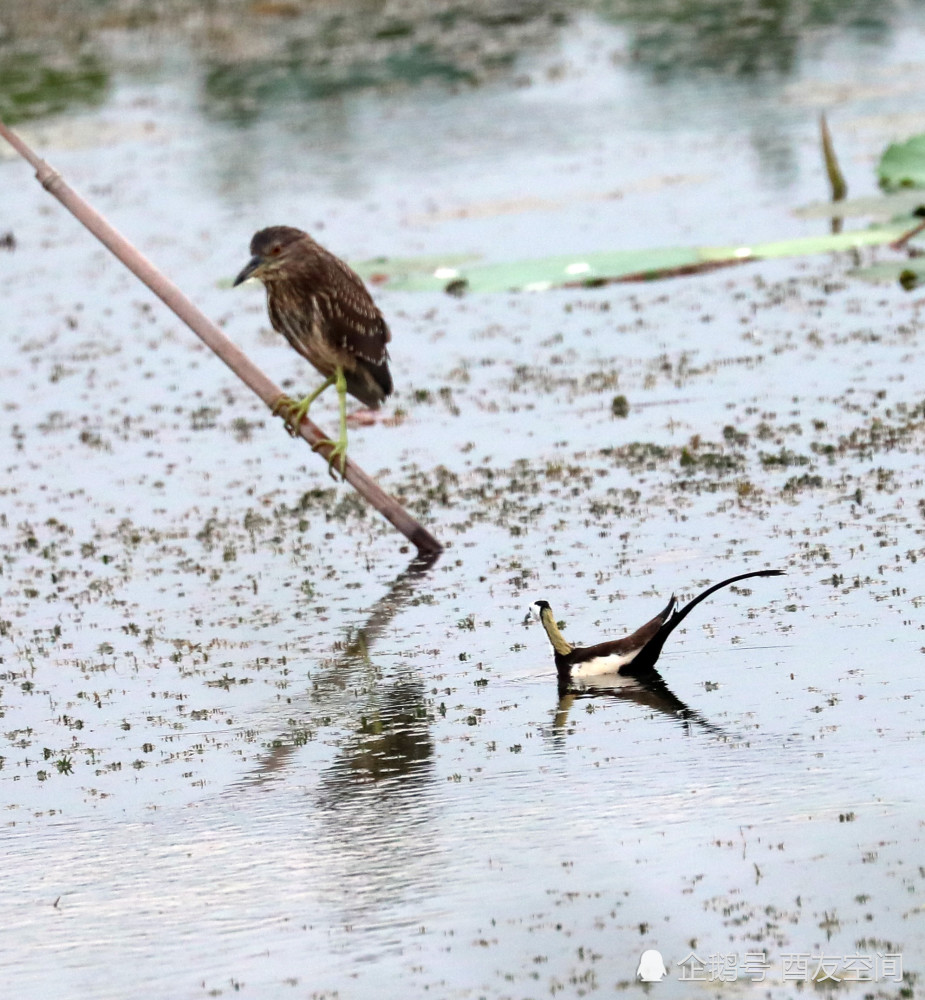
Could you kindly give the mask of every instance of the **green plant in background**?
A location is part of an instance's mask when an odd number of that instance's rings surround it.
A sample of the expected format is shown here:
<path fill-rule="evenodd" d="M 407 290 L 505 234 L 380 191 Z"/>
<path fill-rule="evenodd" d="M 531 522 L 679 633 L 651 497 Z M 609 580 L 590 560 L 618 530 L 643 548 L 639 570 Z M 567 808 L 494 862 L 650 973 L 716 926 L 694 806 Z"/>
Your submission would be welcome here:
<path fill-rule="evenodd" d="M 6 53 L 0 62 L 0 119 L 10 125 L 70 109 L 73 105 L 96 106 L 103 102 L 109 87 L 109 74 L 97 57 L 87 54 L 81 55 L 69 63 L 52 64 L 36 53 L 26 52 Z"/>
<path fill-rule="evenodd" d="M 925 188 L 925 135 L 916 135 L 903 142 L 890 144 L 882 155 L 877 170 L 880 186 L 886 191 L 895 191 L 902 188 Z"/>

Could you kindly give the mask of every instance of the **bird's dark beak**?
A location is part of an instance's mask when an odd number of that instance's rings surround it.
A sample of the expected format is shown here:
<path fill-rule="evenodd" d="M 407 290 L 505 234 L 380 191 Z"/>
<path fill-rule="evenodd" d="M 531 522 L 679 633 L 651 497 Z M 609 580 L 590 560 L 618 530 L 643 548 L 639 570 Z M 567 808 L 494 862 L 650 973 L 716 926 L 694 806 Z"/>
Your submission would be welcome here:
<path fill-rule="evenodd" d="M 255 255 L 242 270 L 238 275 L 233 283 L 233 287 L 238 286 L 252 276 L 262 263 L 262 259 Z"/>

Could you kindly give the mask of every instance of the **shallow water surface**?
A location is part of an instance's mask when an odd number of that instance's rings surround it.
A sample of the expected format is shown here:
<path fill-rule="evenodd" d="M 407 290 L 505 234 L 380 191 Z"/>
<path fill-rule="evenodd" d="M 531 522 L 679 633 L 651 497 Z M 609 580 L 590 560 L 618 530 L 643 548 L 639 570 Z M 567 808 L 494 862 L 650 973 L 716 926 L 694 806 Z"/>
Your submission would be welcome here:
<path fill-rule="evenodd" d="M 669 969 L 659 995 L 691 996 L 678 962 L 701 958 L 701 993 L 792 997 L 827 962 L 850 997 L 912 995 L 922 963 L 920 746 L 923 710 L 923 358 L 920 302 L 894 287 L 855 284 L 850 256 L 762 264 L 664 283 L 468 297 L 376 291 L 392 327 L 396 394 L 381 422 L 351 431 L 351 454 L 448 545 L 427 567 L 311 455 L 10 160 L 1 164 L 15 251 L 0 250 L 6 296 L 0 619 L 3 841 L 7 864 L 0 963 L 8 992 L 20 997 L 525 997 L 632 992 L 642 951 L 657 948 Z M 219 73 L 221 33 L 183 38 L 112 29 L 102 103 L 23 124 L 53 164 L 188 292 L 268 372 L 298 392 L 316 377 L 269 329 L 258 288 L 228 289 L 254 228 L 277 221 L 303 225 L 348 258 L 474 253 L 495 260 L 620 247 L 751 242 L 824 231 L 789 210 L 825 194 L 814 119 L 827 107 L 854 194 L 873 193 L 873 163 L 924 75 L 921 5 L 888 10 L 883 25 L 809 26 L 780 65 L 744 73 L 719 47 L 670 72 L 650 49 L 675 45 L 670 19 L 641 24 L 628 4 L 510 25 L 514 61 L 471 58 L 464 87 L 453 73 L 310 90 L 297 73 L 274 90 L 254 49 L 281 44 L 273 31 L 237 38 Z M 712 595 L 669 640 L 659 668 L 684 717 L 644 691 L 581 691 L 559 698 L 546 636 L 523 619 L 533 599 L 547 598 L 575 644 L 631 632 L 676 593 L 684 601 L 725 576 L 764 567 L 786 569 L 787 577 L 750 580 Z M 323 426 L 337 417 L 333 397 L 312 412 Z M 612 416 L 615 395 L 630 402 L 626 419 Z"/>

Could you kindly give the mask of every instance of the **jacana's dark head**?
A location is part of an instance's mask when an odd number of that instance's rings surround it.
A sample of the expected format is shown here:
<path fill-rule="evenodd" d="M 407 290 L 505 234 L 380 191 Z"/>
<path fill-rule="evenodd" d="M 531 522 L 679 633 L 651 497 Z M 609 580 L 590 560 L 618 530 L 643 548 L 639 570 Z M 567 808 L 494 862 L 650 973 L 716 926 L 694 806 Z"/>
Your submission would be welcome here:
<path fill-rule="evenodd" d="M 258 231 L 253 237 L 250 245 L 251 259 L 238 275 L 233 284 L 237 286 L 249 278 L 254 277 L 264 282 L 285 276 L 285 272 L 312 243 L 306 233 L 294 227 L 275 226 Z"/>

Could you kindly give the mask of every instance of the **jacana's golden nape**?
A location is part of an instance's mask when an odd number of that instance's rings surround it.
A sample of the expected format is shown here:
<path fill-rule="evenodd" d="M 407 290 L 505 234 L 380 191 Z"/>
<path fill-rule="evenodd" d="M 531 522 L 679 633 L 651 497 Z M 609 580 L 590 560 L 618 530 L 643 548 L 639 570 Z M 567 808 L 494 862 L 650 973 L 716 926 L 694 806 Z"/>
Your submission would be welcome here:
<path fill-rule="evenodd" d="M 619 674 L 625 676 L 641 676 L 655 672 L 655 664 L 669 635 L 699 603 L 720 589 L 745 579 L 785 575 L 782 570 L 762 570 L 740 574 L 724 580 L 708 588 L 678 611 L 674 594 L 661 612 L 629 636 L 615 640 L 607 641 L 588 647 L 574 647 L 563 637 L 548 601 L 541 600 L 534 603 L 531 608 L 542 624 L 553 648 L 560 685 L 566 684 L 573 679 L 610 674 Z"/>
<path fill-rule="evenodd" d="M 377 409 L 392 392 L 393 384 L 387 361 L 390 331 L 363 282 L 347 264 L 314 241 L 307 233 L 293 227 L 275 226 L 257 232 L 250 243 L 251 259 L 234 280 L 235 286 L 254 276 L 266 287 L 269 318 L 274 329 L 283 334 L 292 346 L 326 378 L 322 385 L 299 401 L 283 394 L 276 403 L 272 412 L 283 417 L 286 428 L 295 435 L 317 397 L 332 384 L 336 386 L 339 404 L 340 428 L 338 439 L 318 443 L 332 445 L 328 469 L 339 459 L 339 472 L 344 473 L 347 448 L 346 396 L 348 392 L 369 408 Z"/>

